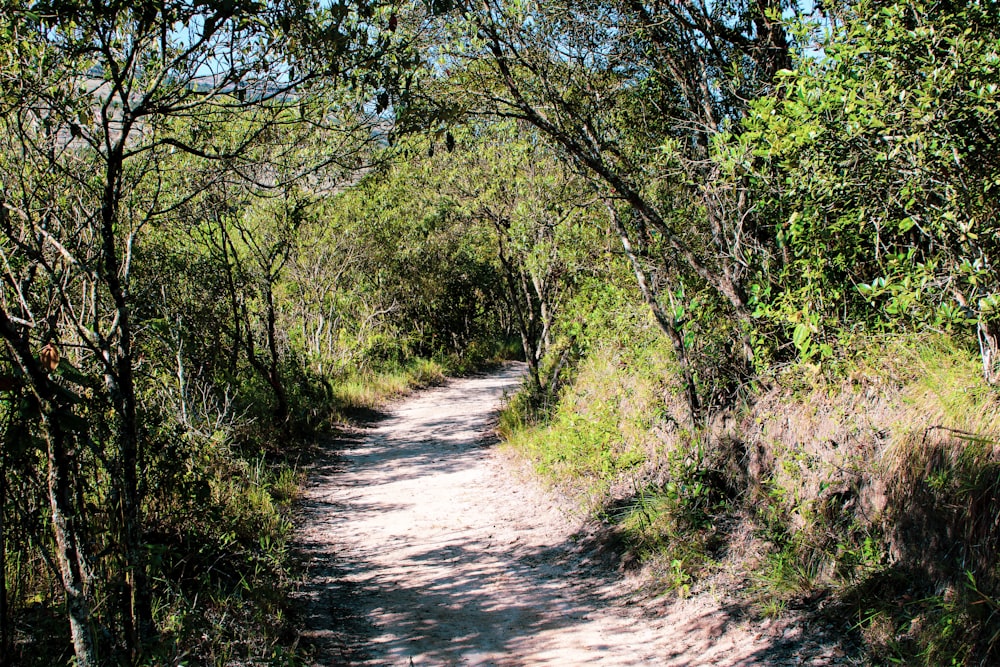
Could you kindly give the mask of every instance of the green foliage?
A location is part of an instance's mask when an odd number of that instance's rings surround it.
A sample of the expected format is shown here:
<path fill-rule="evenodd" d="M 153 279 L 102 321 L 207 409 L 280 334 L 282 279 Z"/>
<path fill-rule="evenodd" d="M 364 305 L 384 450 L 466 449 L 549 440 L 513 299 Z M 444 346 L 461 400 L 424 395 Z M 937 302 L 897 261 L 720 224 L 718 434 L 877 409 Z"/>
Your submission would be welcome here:
<path fill-rule="evenodd" d="M 501 419 L 506 437 L 545 473 L 591 492 L 591 505 L 604 505 L 640 558 L 661 557 L 666 585 L 685 590 L 703 563 L 687 552 L 706 553 L 695 539 L 704 488 L 725 497 L 708 514 L 753 524 L 764 547 L 756 583 L 760 606 L 775 615 L 793 601 L 827 594 L 877 611 L 860 625 L 874 648 L 908 664 L 988 664 L 995 660 L 993 527 L 996 481 L 997 284 L 997 97 L 1000 93 L 1000 27 L 993 3 L 859 1 L 823 7 L 823 23 L 790 22 L 786 32 L 802 50 L 784 63 L 753 61 L 736 49 L 724 52 L 728 66 L 691 76 L 715 97 L 701 109 L 677 81 L 687 47 L 623 9 L 613 35 L 599 10 L 580 9 L 594 28 L 577 33 L 556 6 L 536 13 L 522 31 L 512 16 L 489 17 L 473 48 L 491 45 L 492 51 L 455 81 L 492 91 L 485 111 L 530 121 L 587 173 L 598 195 L 603 194 L 644 300 L 676 343 L 669 351 L 627 321 L 638 312 L 602 283 L 622 284 L 620 266 L 580 286 L 553 327 L 557 339 L 540 366 L 557 367 L 567 351 L 566 386 L 549 399 L 516 396 Z M 694 437 L 683 435 L 666 408 L 678 393 L 679 365 L 717 420 Z M 936 582 L 910 606 L 893 579 L 900 573 Z M 614 56 L 615 70 L 597 58 L 552 57 L 551 45 Z M 628 407 L 649 388 L 653 394 L 643 419 L 632 419 Z M 762 415 L 769 391 L 784 398 L 780 408 Z M 656 34 L 657 50 L 629 50 Z M 648 10 L 683 14 L 688 2 Z M 637 351 L 658 349 L 664 364 Z M 704 442 L 701 459 L 690 442 Z M 912 609 L 897 616 L 889 605 Z"/>
<path fill-rule="evenodd" d="M 399 74 L 413 63 L 406 36 L 395 31 L 396 3 L 205 4 L 182 1 L 121 6 L 0 2 L 0 253 L 5 275 L 0 321 L 4 432 L 0 458 L 0 593 L 0 655 L 13 655 L 11 627 L 23 627 L 28 614 L 67 614 L 73 631 L 39 622 L 36 636 L 18 639 L 16 660 L 36 656 L 43 665 L 66 661 L 69 640 L 78 664 L 282 662 L 289 652 L 274 646 L 288 630 L 283 606 L 289 567 L 289 512 L 290 462 L 301 452 L 299 438 L 331 425 L 350 401 L 338 401 L 335 386 L 359 365 L 372 372 L 409 363 L 417 347 L 386 329 L 364 330 L 379 283 L 353 295 L 334 280 L 350 253 L 335 252 L 323 263 L 306 256 L 328 235 L 317 204 L 370 169 L 383 143 L 388 104 L 405 96 Z M 431 321 L 455 300 L 465 314 L 481 306 L 481 272 L 462 280 L 466 266 L 418 284 L 419 265 L 411 271 L 406 306 L 418 308 L 422 292 L 447 291 L 427 310 L 406 315 Z M 381 258 L 391 279 L 407 248 L 394 247 Z M 402 374 L 427 382 L 440 371 L 421 365 Z M 458 332 L 454 311 L 431 326 Z M 438 257 L 439 266 L 463 255 L 458 251 Z M 360 244 L 374 238 L 358 223 Z M 381 305 L 398 307 L 390 294 Z"/>
<path fill-rule="evenodd" d="M 154 570 L 160 574 L 154 583 L 157 603 L 156 616 L 162 635 L 151 662 L 171 662 L 185 655 L 213 663 L 277 656 L 274 639 L 286 630 L 288 619 L 287 593 L 291 588 L 291 513 L 300 477 L 288 464 L 271 464 L 263 457 L 250 461 L 241 458 L 222 434 L 207 441 L 187 444 L 198 456 L 169 447 L 153 465 L 158 495 L 150 499 L 148 545 Z M 181 479 L 164 479 L 163 475 L 175 475 Z M 278 658 L 271 664 L 284 664 Z"/>
<path fill-rule="evenodd" d="M 728 513 L 728 491 L 698 442 L 680 442 L 666 454 L 665 471 L 658 486 L 640 490 L 626 505 L 606 510 L 605 516 L 615 523 L 628 554 L 632 554 L 641 562 L 660 563 L 658 580 L 666 588 L 683 596 L 688 593 L 692 584 L 712 570 L 716 551 L 722 546 L 724 537 L 719 522 Z"/>
<path fill-rule="evenodd" d="M 673 449 L 665 450 L 656 432 L 677 427 L 668 406 L 678 392 L 676 364 L 669 343 L 662 338 L 643 305 L 636 302 L 628 289 L 605 278 L 586 283 L 567 308 L 578 318 L 556 329 L 556 336 L 573 337 L 577 359 L 556 402 L 539 405 L 527 389 L 512 397 L 501 415 L 500 430 L 508 445 L 530 460 L 541 474 L 562 485 L 585 491 L 590 509 L 614 525 L 628 560 L 663 562 L 657 585 L 682 594 L 711 567 L 714 551 L 721 542 L 716 519 L 722 513 L 730 492 L 714 461 L 707 456 L 696 438 L 679 436 Z M 611 501 L 611 491 L 627 484 L 632 492 L 623 500 Z M 661 469 L 656 483 L 645 482 L 651 469 Z M 615 279 L 624 284 L 628 275 L 621 271 Z"/>
<path fill-rule="evenodd" d="M 496 315 L 486 305 L 496 298 L 497 271 L 487 231 L 467 220 L 450 197 L 434 197 L 435 185 L 424 180 L 431 166 L 411 160 L 388 165 L 368 176 L 360 185 L 325 203 L 304 245 L 313 247 L 297 263 L 296 271 L 304 275 L 297 289 L 314 289 L 320 285 L 306 283 L 305 276 L 324 265 L 339 289 L 326 288 L 325 303 L 316 305 L 329 313 L 323 325 L 328 328 L 313 349 L 314 356 L 336 357 L 338 344 L 348 347 L 351 364 L 359 360 L 396 363 L 409 355 L 465 354 L 474 343 L 482 347 L 496 336 Z"/>
<path fill-rule="evenodd" d="M 855 607 L 855 629 L 860 632 L 878 659 L 877 664 L 901 664 L 926 666 L 991 664 L 996 654 L 1000 630 L 996 617 L 996 604 L 994 599 L 980 591 L 974 575 L 970 572 L 960 575 L 957 581 L 936 590 L 926 587 L 927 573 L 899 568 L 890 570 L 865 582 L 864 586 L 850 592 L 846 599 Z"/>
<path fill-rule="evenodd" d="M 900 326 L 965 331 L 978 324 L 992 331 L 998 285 L 991 267 L 996 255 L 998 161 L 993 139 L 998 129 L 995 103 L 1000 87 L 996 12 L 976 2 L 958 7 L 938 2 L 852 3 L 843 23 L 835 23 L 821 45 L 823 58 L 804 57 L 781 80 L 781 94 L 754 101 L 736 150 L 728 153 L 756 183 L 762 216 L 786 258 L 780 267 L 764 266 L 755 288 L 757 316 L 792 329 L 792 340 L 802 360 L 829 358 L 837 328 L 860 322 L 873 329 Z"/>
<path fill-rule="evenodd" d="M 572 337 L 580 358 L 572 370 L 572 390 L 563 392 L 555 403 L 540 408 L 528 389 L 509 403 L 501 417 L 502 427 L 515 433 L 510 443 L 532 459 L 540 471 L 559 479 L 585 479 L 602 489 L 618 474 L 642 464 L 649 455 L 647 437 L 649 429 L 663 417 L 663 395 L 670 392 L 670 369 L 674 368 L 671 353 L 645 313 L 623 287 L 596 280 L 570 308 L 580 313 L 579 318 L 555 332 L 557 337 Z M 636 375 L 621 374 L 620 368 L 630 368 Z M 526 424 L 538 424 L 521 431 L 516 428 Z"/>
<path fill-rule="evenodd" d="M 686 593 L 712 565 L 729 524 L 747 521 L 765 545 L 755 586 L 764 612 L 778 615 L 792 600 L 826 592 L 857 605 L 860 630 L 893 660 L 964 664 L 994 660 L 997 653 L 997 383 L 1000 379 L 1000 151 L 1000 19 L 992 2 L 858 0 L 822 7 L 823 22 L 790 20 L 786 2 L 721 3 L 511 3 L 486 9 L 460 2 L 227 5 L 52 6 L 0 0 L 0 193 L 2 440 L 0 452 L 3 576 L 11 600 L 0 619 L 33 619 L 38 662 L 65 661 L 65 631 L 54 623 L 61 604 L 78 629 L 77 660 L 239 662 L 296 660 L 275 638 L 284 631 L 292 498 L 301 439 L 387 398 L 504 356 L 522 356 L 530 366 L 531 386 L 508 402 L 499 429 L 546 476 L 584 490 L 637 560 L 659 562 L 664 587 Z M 873 436 L 845 402 L 885 409 L 865 391 L 905 403 Z M 820 413 L 833 401 L 855 453 L 842 456 Z M 900 572 L 916 572 L 940 584 L 901 604 Z M 858 509 L 880 483 L 888 504 L 872 517 Z M 762 413 L 769 390 L 785 398 L 781 415 Z M 89 563 L 93 578 L 57 569 L 76 558 Z"/>

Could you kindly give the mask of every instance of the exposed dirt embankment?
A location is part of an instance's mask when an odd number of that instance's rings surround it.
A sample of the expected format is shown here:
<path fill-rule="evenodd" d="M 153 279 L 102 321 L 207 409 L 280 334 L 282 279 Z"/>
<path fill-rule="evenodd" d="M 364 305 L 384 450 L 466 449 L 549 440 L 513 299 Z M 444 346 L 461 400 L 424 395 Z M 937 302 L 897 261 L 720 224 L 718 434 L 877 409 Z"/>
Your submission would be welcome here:
<path fill-rule="evenodd" d="M 316 665 L 735 665 L 836 664 L 836 651 L 796 624 L 768 627 L 750 622 L 718 592 L 668 605 L 635 596 L 636 584 L 595 559 L 583 529 L 585 522 L 568 503 L 538 487 L 518 466 L 496 450 L 490 424 L 504 392 L 514 392 L 523 372 L 522 366 L 510 363 L 494 374 L 457 380 L 414 395 L 335 445 L 336 451 L 317 463 L 305 492 L 299 545 L 308 567 L 308 579 L 300 594 L 305 638 L 314 644 Z"/>

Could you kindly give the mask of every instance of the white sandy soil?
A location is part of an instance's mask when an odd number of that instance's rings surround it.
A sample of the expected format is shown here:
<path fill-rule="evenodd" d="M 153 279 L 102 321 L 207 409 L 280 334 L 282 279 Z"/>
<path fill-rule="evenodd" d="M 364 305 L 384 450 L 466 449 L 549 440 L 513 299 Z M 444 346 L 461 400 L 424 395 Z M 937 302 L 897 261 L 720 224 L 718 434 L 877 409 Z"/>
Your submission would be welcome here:
<path fill-rule="evenodd" d="M 838 647 L 804 624 L 755 622 L 718 592 L 669 603 L 636 596 L 636 582 L 598 558 L 584 536 L 586 523 L 572 505 L 534 482 L 517 463 L 496 449 L 492 426 L 503 395 L 513 393 L 524 373 L 523 364 L 508 364 L 493 374 L 449 381 L 445 386 L 424 390 L 398 403 L 389 413 L 331 445 L 331 452 L 318 460 L 304 494 L 298 547 L 307 567 L 307 579 L 299 595 L 304 638 L 315 647 L 314 665 L 400 666 L 475 665 L 491 666 L 658 665 L 668 666 L 809 665 L 849 664 Z"/>

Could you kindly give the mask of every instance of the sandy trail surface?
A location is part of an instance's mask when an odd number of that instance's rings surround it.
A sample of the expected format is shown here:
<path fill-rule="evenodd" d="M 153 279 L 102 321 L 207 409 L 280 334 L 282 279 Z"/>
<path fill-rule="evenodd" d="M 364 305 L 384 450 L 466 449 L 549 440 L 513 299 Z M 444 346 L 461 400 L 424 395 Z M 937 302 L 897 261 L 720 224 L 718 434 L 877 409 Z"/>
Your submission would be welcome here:
<path fill-rule="evenodd" d="M 419 665 L 746 665 L 839 664 L 837 650 L 817 641 L 803 642 L 803 628 L 787 624 L 778 629 L 755 626 L 713 600 L 701 598 L 665 606 L 635 598 L 621 575 L 591 559 L 592 551 L 579 542 L 582 520 L 566 502 L 542 489 L 495 448 L 492 425 L 503 394 L 514 392 L 523 374 L 523 365 L 509 364 L 493 374 L 450 381 L 444 386 L 419 392 L 341 440 L 317 462 L 305 491 L 298 544 L 308 575 L 299 596 L 304 638 L 315 646 L 315 665 Z"/>

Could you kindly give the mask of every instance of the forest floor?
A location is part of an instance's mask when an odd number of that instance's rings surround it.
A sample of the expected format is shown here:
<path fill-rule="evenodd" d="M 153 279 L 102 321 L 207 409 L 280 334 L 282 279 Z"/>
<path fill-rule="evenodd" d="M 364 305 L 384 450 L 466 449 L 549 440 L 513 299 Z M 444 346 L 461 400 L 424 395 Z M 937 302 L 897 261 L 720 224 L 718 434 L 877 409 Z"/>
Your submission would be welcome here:
<path fill-rule="evenodd" d="M 543 488 L 517 460 L 497 448 L 492 426 L 503 395 L 514 392 L 524 372 L 523 365 L 510 363 L 494 373 L 455 380 L 412 395 L 339 438 L 315 461 L 303 496 L 297 547 L 307 572 L 297 600 L 303 639 L 313 647 L 312 665 L 400 666 L 473 665 L 661 665 L 665 666 L 808 665 L 849 664 L 830 629 L 792 616 L 779 621 L 759 620 L 724 589 L 708 590 L 681 600 L 650 596 L 639 575 L 621 573 L 592 537 L 596 527 L 571 502 Z"/>

